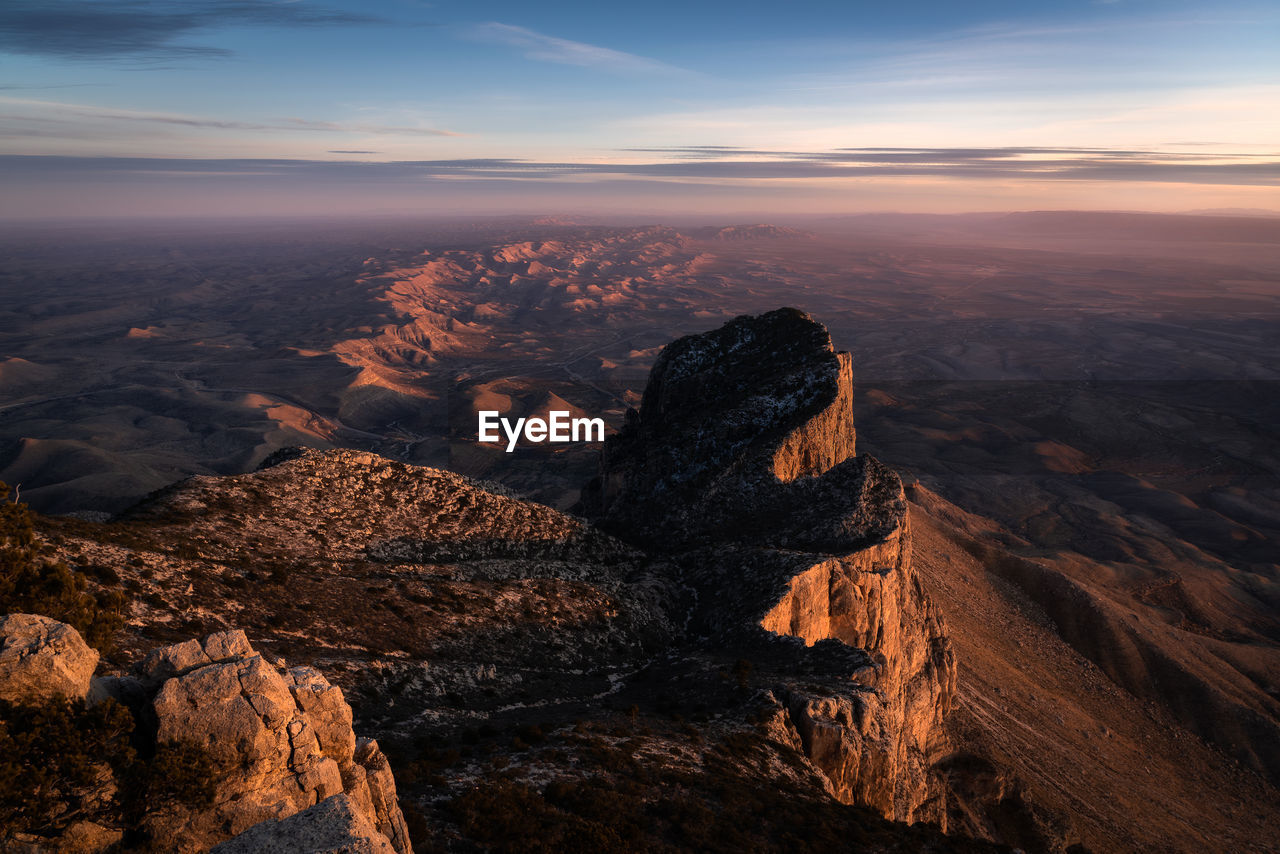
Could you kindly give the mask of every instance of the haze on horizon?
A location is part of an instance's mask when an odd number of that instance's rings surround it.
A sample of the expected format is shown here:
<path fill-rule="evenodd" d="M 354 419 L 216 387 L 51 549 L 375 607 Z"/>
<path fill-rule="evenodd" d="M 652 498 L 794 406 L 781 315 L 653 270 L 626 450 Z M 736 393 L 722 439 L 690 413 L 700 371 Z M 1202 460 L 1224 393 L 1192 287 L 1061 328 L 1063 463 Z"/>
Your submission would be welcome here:
<path fill-rule="evenodd" d="M 887 210 L 941 212 L 1046 208 L 1177 211 L 1220 208 L 1280 208 L 1280 58 L 1274 49 L 1280 10 L 1270 3 L 1132 0 L 879 4 L 803 1 L 787 5 L 659 2 L 601 8 L 582 4 L 460 3 L 237 0 L 114 2 L 107 0 L 7 0 L 0 16 L 0 219 L 71 216 L 413 213 L 830 213 Z"/>

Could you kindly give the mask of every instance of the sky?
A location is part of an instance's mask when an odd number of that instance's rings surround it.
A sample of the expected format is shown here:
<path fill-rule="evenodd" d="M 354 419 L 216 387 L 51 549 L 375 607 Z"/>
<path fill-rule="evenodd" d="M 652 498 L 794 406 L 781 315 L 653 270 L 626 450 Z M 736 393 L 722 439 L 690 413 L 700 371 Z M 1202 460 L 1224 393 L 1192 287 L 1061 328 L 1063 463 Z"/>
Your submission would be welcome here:
<path fill-rule="evenodd" d="M 1167 0 L 856 2 L 454 2 L 311 0 L 4 0 L 0 5 L 0 217 L 315 213 L 830 213 L 880 211 L 939 212 L 1040 209 L 1184 210 L 1230 208 L 1280 209 L 1280 3 Z"/>

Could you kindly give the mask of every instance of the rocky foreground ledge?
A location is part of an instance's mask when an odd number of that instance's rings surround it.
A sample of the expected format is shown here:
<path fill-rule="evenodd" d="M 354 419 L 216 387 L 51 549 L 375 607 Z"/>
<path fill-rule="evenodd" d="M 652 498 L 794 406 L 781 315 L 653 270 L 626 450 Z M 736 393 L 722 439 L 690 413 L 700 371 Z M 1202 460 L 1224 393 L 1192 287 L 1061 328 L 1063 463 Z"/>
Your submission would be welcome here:
<path fill-rule="evenodd" d="M 161 745 L 183 744 L 195 750 L 211 772 L 212 792 L 204 804 L 168 804 L 143 815 L 140 829 L 174 852 L 203 852 L 222 842 L 217 851 L 362 851 L 412 854 L 391 771 L 376 741 L 354 735 L 351 709 L 340 690 L 311 667 L 288 667 L 283 660 L 269 661 L 253 649 L 242 631 L 230 631 L 153 650 L 128 676 L 93 678 L 98 656 L 73 628 L 44 616 L 12 613 L 0 619 L 0 698 L 18 707 L 59 699 L 92 705 L 115 701 L 127 708 L 144 731 L 142 752 L 154 754 Z M 29 835 L 11 841 L 27 852 L 103 851 L 122 840 L 123 831 L 80 821 L 56 839 Z M 111 799 L 117 783 L 103 756 L 98 775 L 78 793 L 81 804 Z M 326 847 L 293 847 L 311 835 Z"/>

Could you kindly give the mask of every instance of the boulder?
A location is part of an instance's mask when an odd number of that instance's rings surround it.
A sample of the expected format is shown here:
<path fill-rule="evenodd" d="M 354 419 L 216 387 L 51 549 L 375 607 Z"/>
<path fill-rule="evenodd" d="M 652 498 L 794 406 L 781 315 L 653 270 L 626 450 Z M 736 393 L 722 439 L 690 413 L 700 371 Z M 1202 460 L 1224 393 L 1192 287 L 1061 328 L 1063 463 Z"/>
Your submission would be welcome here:
<path fill-rule="evenodd" d="M 195 669 L 212 663 L 233 660 L 252 654 L 252 650 L 244 633 L 238 630 L 212 634 L 202 642 L 194 639 L 180 643 L 152 650 L 137 668 L 138 679 L 146 686 L 155 688 L 171 677 L 182 675 Z"/>
<path fill-rule="evenodd" d="M 54 699 L 84 700 L 89 693 L 92 676 L 98 662 L 99 654 L 87 645 L 75 628 L 45 616 L 28 614 L 10 614 L 0 618 L 0 699 L 16 704 L 35 705 Z"/>
<path fill-rule="evenodd" d="M 261 824 L 279 825 L 284 819 L 343 795 L 339 812 L 354 814 L 389 851 L 410 854 L 412 849 L 396 797 L 394 778 L 375 742 L 357 739 L 352 727 L 352 712 L 340 689 L 313 668 L 270 663 L 255 651 L 241 632 L 226 632 L 152 651 L 138 668 L 137 680 L 155 690 L 151 705 L 158 743 L 185 742 L 201 746 L 220 769 L 213 804 L 203 807 L 172 807 L 146 817 L 147 828 L 153 838 L 174 839 L 174 851 L 195 852 Z M 376 848 L 315 848 L 314 850 L 383 850 Z M 332 803 L 323 813 L 329 828 L 334 807 Z"/>

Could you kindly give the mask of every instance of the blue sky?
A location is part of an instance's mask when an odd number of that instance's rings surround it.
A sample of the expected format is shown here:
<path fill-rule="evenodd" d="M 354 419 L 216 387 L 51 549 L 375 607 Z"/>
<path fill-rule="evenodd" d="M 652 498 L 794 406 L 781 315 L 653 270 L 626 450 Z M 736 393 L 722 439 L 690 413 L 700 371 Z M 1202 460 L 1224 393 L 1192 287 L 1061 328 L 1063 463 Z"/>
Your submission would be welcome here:
<path fill-rule="evenodd" d="M 964 210 L 1042 207 L 1176 210 L 1200 207 L 1280 207 L 1280 8 L 1273 3 L 1133 2 L 673 3 L 433 3 L 399 0 L 360 4 L 306 0 L 6 0 L 0 7 L 0 178 L 8 187 L 0 216 L 101 212 L 224 213 L 248 207 L 275 213 L 337 206 L 354 211 L 717 211 Z"/>

